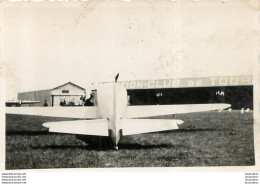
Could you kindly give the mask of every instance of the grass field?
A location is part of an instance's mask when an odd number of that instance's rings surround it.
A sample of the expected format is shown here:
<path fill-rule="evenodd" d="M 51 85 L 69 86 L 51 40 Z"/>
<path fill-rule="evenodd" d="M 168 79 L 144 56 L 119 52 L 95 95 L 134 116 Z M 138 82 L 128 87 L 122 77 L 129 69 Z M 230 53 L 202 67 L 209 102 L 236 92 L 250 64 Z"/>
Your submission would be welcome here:
<path fill-rule="evenodd" d="M 194 113 L 190 114 L 170 116 L 163 117 L 169 119 L 171 118 L 185 120 L 179 130 L 157 133 L 143 134 L 123 137 L 119 144 L 119 150 L 111 149 L 107 144 L 107 139 L 96 137 L 81 137 L 78 140 L 75 135 L 63 134 L 49 133 L 47 129 L 41 126 L 42 123 L 49 121 L 69 120 L 64 118 L 58 118 L 31 116 L 15 115 L 6 115 L 6 169 L 28 169 L 51 168 L 72 168 L 115 167 L 181 167 L 204 166 L 249 166 L 255 164 L 254 153 L 253 118 L 253 111 L 242 114 L 238 111 L 227 112 L 223 110 L 221 113 L 217 112 Z"/>

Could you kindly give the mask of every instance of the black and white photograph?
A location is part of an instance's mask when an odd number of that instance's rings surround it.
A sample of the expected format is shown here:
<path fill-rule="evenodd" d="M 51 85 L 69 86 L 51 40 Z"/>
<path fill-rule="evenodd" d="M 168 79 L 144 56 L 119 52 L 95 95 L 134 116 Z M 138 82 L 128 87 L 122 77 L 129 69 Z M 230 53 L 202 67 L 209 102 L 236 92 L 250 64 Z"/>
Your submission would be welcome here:
<path fill-rule="evenodd" d="M 230 168 L 229 172 L 250 170 L 259 172 L 257 165 L 259 140 L 257 138 L 260 128 L 255 115 L 259 105 L 256 101 L 256 87 L 259 63 L 259 1 L 230 0 L 172 1 L 155 1 L 90 0 L 69 2 L 5 2 L 1 7 L 1 46 L 3 86 L 1 99 L 4 99 L 5 120 L 2 124 L 4 139 L 4 170 L 21 170 L 93 168 L 119 169 L 130 168 L 215 168 L 219 171 L 223 168 Z"/>

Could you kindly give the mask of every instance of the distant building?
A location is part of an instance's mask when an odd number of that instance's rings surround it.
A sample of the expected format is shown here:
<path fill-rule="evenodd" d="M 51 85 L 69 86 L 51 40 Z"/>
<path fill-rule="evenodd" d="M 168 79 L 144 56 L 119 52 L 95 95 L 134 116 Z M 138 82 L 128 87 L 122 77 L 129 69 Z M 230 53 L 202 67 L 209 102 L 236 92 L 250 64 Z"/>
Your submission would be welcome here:
<path fill-rule="evenodd" d="M 18 100 L 26 100 L 41 101 L 41 103 L 33 104 L 29 106 L 44 106 L 46 100 L 47 105 L 50 106 L 77 106 L 82 105 L 82 101 L 80 98 L 85 95 L 86 91 L 87 90 L 71 82 L 69 82 L 57 87 L 51 89 L 34 91 L 18 93 Z"/>
<path fill-rule="evenodd" d="M 223 76 L 215 77 L 193 78 L 160 79 L 156 80 L 123 81 L 119 82 L 126 87 L 128 95 L 128 105 L 157 105 L 176 104 L 180 104 L 223 103 L 227 103 L 231 104 L 233 109 L 237 109 L 246 108 L 253 109 L 253 76 L 244 76 Z"/>
<path fill-rule="evenodd" d="M 128 105 L 155 105 L 178 104 L 196 104 L 219 103 L 228 103 L 232 105 L 232 109 L 253 109 L 253 76 L 221 76 L 217 77 L 191 78 L 162 79 L 154 80 L 123 81 L 117 82 L 125 86 L 128 94 Z M 67 83 L 52 89 L 20 93 L 18 95 L 18 100 L 31 100 L 40 101 L 42 102 L 30 106 L 44 106 L 45 100 L 49 106 L 75 106 L 82 105 L 83 102 L 80 98 L 85 95 L 85 89 L 70 82 Z M 97 105 L 97 90 L 91 90 L 95 97 L 92 100 L 93 105 Z"/>

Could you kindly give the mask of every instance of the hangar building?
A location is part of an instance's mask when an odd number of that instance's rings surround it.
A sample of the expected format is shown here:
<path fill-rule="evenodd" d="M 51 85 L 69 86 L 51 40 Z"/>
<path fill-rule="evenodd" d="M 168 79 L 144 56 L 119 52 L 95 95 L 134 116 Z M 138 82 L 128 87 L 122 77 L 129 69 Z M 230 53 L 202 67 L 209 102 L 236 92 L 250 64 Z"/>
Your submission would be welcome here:
<path fill-rule="evenodd" d="M 77 106 L 82 105 L 82 100 L 80 100 L 80 97 L 85 95 L 86 91 L 87 90 L 71 82 L 69 82 L 57 87 L 51 89 L 34 91 L 18 93 L 18 100 L 25 100 L 40 101 L 40 103 L 38 103 L 30 105 L 31 106 L 44 106 L 45 100 L 48 106 L 64 106 L 66 103 L 66 106 Z"/>
<path fill-rule="evenodd" d="M 175 104 L 185 104 L 218 103 L 228 103 L 232 105 L 232 109 L 253 109 L 253 76 L 223 76 L 219 77 L 189 78 L 164 79 L 154 80 L 122 81 L 120 83 L 127 89 L 128 97 L 128 105 L 152 105 Z M 18 95 L 18 100 L 36 100 L 42 102 L 31 106 L 43 106 L 46 99 L 48 106 L 63 106 L 62 103 L 66 102 L 66 106 L 77 106 L 83 103 L 80 99 L 81 96 L 85 96 L 86 91 L 85 89 L 70 82 L 67 83 L 52 89 L 20 93 Z M 97 105 L 96 97 L 93 99 L 94 105 Z M 96 90 L 93 90 L 92 93 L 96 94 Z"/>
<path fill-rule="evenodd" d="M 247 76 L 226 76 L 216 77 L 194 78 L 165 79 L 155 80 L 124 81 L 119 82 L 124 85 L 127 90 L 128 94 L 128 105 L 152 105 L 175 104 L 184 104 L 217 103 L 228 103 L 232 105 L 232 109 L 253 109 L 253 76 Z"/>

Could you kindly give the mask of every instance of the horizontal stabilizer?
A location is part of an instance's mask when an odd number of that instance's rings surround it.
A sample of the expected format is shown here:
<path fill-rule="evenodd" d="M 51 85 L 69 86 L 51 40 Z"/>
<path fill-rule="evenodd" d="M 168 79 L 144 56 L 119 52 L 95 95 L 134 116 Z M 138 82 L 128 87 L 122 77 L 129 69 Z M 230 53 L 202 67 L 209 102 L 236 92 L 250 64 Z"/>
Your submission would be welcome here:
<path fill-rule="evenodd" d="M 57 117 L 76 118 L 100 118 L 97 107 L 89 106 L 84 106 L 80 107 L 6 107 L 6 113 L 9 114 L 16 114 L 29 115 L 46 116 Z"/>
<path fill-rule="evenodd" d="M 122 130 L 122 134 L 124 135 L 128 135 L 145 133 L 163 131 L 176 129 L 180 128 L 177 126 L 183 123 L 183 121 L 182 120 L 178 120 L 160 119 L 123 119 L 125 120 L 120 120 L 121 122 Z"/>
<path fill-rule="evenodd" d="M 102 136 L 108 136 L 108 123 L 106 119 L 99 119 L 97 120 L 82 120 L 68 121 L 52 122 L 48 122 L 43 124 L 44 127 L 49 128 L 49 131 L 52 132 L 64 133 L 75 134 L 93 135 Z"/>
<path fill-rule="evenodd" d="M 125 114 L 125 118 L 135 118 L 144 117 L 157 116 L 174 114 L 191 113 L 196 112 L 200 112 L 214 110 L 218 110 L 225 109 L 231 106 L 230 104 L 188 104 L 186 105 L 155 105 L 135 106 L 127 106 L 126 112 Z"/>

